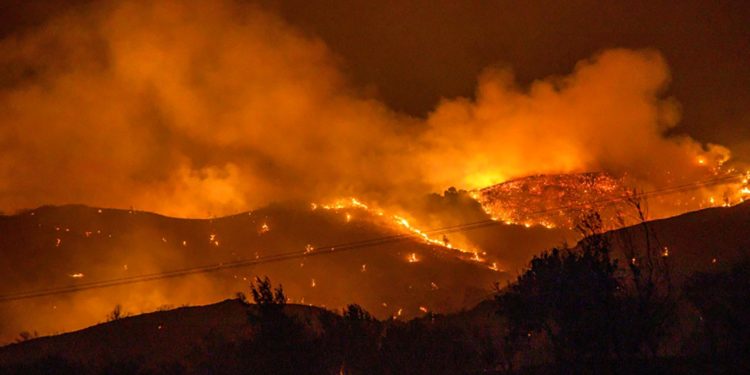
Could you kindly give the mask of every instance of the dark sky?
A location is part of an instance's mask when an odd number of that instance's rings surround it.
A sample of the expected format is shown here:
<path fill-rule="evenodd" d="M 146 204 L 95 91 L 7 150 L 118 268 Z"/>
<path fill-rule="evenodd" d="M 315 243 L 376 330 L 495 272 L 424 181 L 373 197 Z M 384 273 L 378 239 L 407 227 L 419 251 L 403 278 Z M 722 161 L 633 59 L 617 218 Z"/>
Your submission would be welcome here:
<path fill-rule="evenodd" d="M 488 66 L 511 67 L 522 84 L 538 78 L 570 72 L 576 62 L 604 49 L 612 47 L 656 48 L 665 56 L 672 70 L 673 80 L 668 93 L 682 102 L 683 120 L 677 131 L 687 133 L 702 141 L 723 143 L 745 158 L 750 157 L 750 28 L 750 3 L 745 1 L 710 0 L 660 1 L 555 0 L 497 1 L 460 1 L 442 0 L 416 1 L 318 0 L 263 0 L 264 5 L 275 10 L 291 23 L 304 31 L 321 38 L 340 58 L 346 72 L 357 85 L 370 89 L 393 108 L 414 115 L 423 115 L 431 110 L 441 97 L 470 96 L 475 88 L 477 75 Z M 37 23 L 69 6 L 58 1 L 21 1 L 3 1 L 0 7 L 0 33 L 6 35 Z"/>

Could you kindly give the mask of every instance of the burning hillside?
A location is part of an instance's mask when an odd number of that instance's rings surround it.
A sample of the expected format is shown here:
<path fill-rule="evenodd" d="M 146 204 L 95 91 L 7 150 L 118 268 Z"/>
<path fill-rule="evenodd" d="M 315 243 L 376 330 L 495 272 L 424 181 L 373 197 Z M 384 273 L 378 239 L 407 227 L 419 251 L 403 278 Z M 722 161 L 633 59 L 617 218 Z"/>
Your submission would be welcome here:
<path fill-rule="evenodd" d="M 611 221 L 618 217 L 617 212 L 625 209 L 628 203 L 622 199 L 627 198 L 628 191 L 620 180 L 605 173 L 584 173 L 582 174 L 538 175 L 511 180 L 476 191 L 473 195 L 493 218 L 508 223 L 517 223 L 529 226 L 540 225 L 547 227 L 561 227 L 570 228 L 574 226 L 583 214 L 596 210 L 604 217 Z M 612 227 L 614 222 L 607 225 Z"/>
<path fill-rule="evenodd" d="M 44 207 L 17 215 L 0 217 L 0 246 L 4 251 L 0 269 L 5 281 L 0 287 L 0 295 L 10 298 L 0 305 L 0 341 L 5 342 L 24 329 L 48 333 L 82 327 L 100 321 L 118 303 L 127 312 L 151 311 L 160 307 L 213 302 L 246 290 L 249 282 L 255 275 L 266 275 L 283 283 L 291 302 L 338 308 L 350 303 L 359 303 L 378 316 L 404 318 L 422 315 L 424 311 L 447 312 L 469 306 L 490 291 L 495 281 L 510 278 L 477 251 L 459 250 L 440 235 L 429 234 L 411 225 L 405 218 L 370 208 L 358 201 L 349 199 L 333 206 L 291 203 L 274 205 L 254 211 L 222 218 L 199 220 L 174 219 L 140 211 L 89 208 L 84 206 Z M 515 252 L 534 253 L 536 240 L 523 244 L 529 248 Z M 48 291 L 33 299 L 26 299 L 27 291 Z M 498 228 L 501 233 L 514 233 L 516 227 Z M 151 285 L 142 282 L 155 280 L 159 283 Z M 112 287 L 104 290 L 98 288 L 103 285 Z"/>
<path fill-rule="evenodd" d="M 624 178 L 617 178 L 603 172 L 573 174 L 537 175 L 511 180 L 471 192 L 472 196 L 480 202 L 487 213 L 495 220 L 531 226 L 574 228 L 583 215 L 593 212 L 600 213 L 605 229 L 616 229 L 640 221 L 639 208 L 645 219 L 669 217 L 679 213 L 708 207 L 729 206 L 743 202 L 750 197 L 748 182 L 749 173 L 737 174 L 735 170 L 725 171 L 718 169 L 713 172 L 714 178 L 706 181 L 669 187 L 646 192 L 640 192 L 630 187 L 631 182 Z"/>

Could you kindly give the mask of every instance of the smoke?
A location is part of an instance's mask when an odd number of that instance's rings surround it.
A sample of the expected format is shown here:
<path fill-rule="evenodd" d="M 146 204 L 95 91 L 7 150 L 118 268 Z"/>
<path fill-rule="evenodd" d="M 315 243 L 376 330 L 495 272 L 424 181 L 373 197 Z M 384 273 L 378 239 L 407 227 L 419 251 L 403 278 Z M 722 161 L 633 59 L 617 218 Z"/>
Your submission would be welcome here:
<path fill-rule="evenodd" d="M 675 131 L 680 115 L 677 100 L 663 96 L 669 80 L 668 66 L 657 51 L 610 50 L 580 62 L 569 76 L 543 79 L 526 88 L 516 86 L 509 70 L 491 69 L 480 77 L 475 98 L 446 99 L 424 120 L 396 112 L 347 83 L 335 54 L 320 40 L 306 36 L 263 8 L 229 1 L 209 2 L 110 2 L 71 12 L 26 33 L 7 37 L 0 45 L 0 209 L 13 210 L 46 204 L 83 203 L 97 206 L 138 208 L 179 216 L 221 215 L 248 209 L 276 200 L 297 199 L 319 200 L 340 195 L 360 195 L 379 200 L 443 189 L 450 185 L 473 188 L 528 174 L 603 170 L 619 174 L 626 173 L 653 186 L 666 182 L 669 176 L 700 176 L 729 158 L 729 151 L 721 146 L 705 146 Z"/>
<path fill-rule="evenodd" d="M 489 70 L 480 77 L 475 100 L 461 98 L 442 102 L 428 119 L 429 128 L 425 136 L 427 147 L 425 161 L 435 173 L 429 175 L 437 184 L 458 183 L 471 187 L 482 187 L 500 181 L 536 173 L 560 173 L 602 170 L 619 175 L 628 174 L 641 182 L 664 183 L 671 174 L 686 177 L 705 175 L 707 168 L 725 162 L 729 157 L 729 149 L 715 145 L 704 146 L 686 136 L 667 136 L 668 131 L 678 125 L 680 106 L 674 98 L 661 97 L 669 81 L 668 67 L 658 52 L 649 50 L 639 51 L 616 49 L 606 51 L 590 59 L 579 62 L 571 75 L 535 81 L 527 90 L 515 86 L 511 73 L 506 70 Z"/>

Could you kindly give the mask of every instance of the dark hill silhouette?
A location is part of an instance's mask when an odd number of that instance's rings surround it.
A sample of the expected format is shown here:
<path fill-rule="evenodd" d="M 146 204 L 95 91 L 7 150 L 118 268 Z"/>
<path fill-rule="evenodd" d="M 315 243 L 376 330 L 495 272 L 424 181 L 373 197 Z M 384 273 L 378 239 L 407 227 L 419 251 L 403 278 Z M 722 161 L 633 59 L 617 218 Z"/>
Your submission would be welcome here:
<path fill-rule="evenodd" d="M 661 253 L 667 250 L 673 281 L 678 285 L 684 282 L 685 278 L 696 272 L 708 272 L 728 269 L 741 258 L 750 255 L 750 201 L 731 207 L 709 208 L 680 215 L 675 217 L 647 222 L 650 243 Z M 646 231 L 643 225 L 637 225 L 608 232 L 615 250 L 622 251 L 625 246 L 634 246 L 641 249 L 646 246 Z"/>

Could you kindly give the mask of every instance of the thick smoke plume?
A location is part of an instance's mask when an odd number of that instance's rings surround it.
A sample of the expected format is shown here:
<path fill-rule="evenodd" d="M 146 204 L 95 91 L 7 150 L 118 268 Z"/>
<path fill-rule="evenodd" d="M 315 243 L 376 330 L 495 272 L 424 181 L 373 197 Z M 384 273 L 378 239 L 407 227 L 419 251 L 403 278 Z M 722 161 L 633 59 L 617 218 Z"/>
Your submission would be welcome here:
<path fill-rule="evenodd" d="M 529 174 L 603 170 L 619 174 L 626 173 L 647 185 L 657 186 L 670 180 L 669 176 L 704 176 L 730 155 L 723 146 L 705 146 L 673 130 L 680 118 L 677 100 L 663 96 L 669 80 L 668 66 L 657 51 L 610 50 L 580 62 L 569 76 L 543 79 L 526 88 L 517 87 L 509 70 L 491 69 L 480 77 L 475 98 L 444 99 L 425 120 L 397 113 L 347 83 L 334 53 L 320 40 L 306 36 L 276 16 L 256 6 L 218 2 L 112 2 L 74 11 L 35 29 L 6 38 L 0 44 L 0 209 L 11 211 L 45 204 L 82 203 L 100 206 L 136 208 L 180 216 L 220 215 L 253 208 L 278 199 L 323 199 L 340 195 L 359 195 L 378 200 L 444 189 L 451 185 L 474 188 Z"/>

